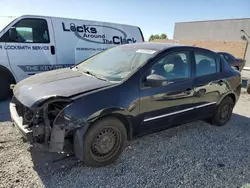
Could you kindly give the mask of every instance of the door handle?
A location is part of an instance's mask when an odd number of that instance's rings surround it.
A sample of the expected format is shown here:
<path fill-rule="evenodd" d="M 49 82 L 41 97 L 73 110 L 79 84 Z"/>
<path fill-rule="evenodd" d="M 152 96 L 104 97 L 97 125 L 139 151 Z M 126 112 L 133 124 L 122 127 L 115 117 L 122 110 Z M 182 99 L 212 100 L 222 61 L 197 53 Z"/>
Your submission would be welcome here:
<path fill-rule="evenodd" d="M 50 47 L 51 54 L 54 55 L 55 53 L 55 48 L 52 44 Z"/>
<path fill-rule="evenodd" d="M 187 95 L 190 95 L 192 91 L 192 90 L 193 89 L 190 88 L 186 89 L 184 93 Z"/>
<path fill-rule="evenodd" d="M 194 95 L 199 97 L 205 94 L 207 90 L 203 88 L 201 89 L 200 89 L 195 93 L 196 94 Z"/>

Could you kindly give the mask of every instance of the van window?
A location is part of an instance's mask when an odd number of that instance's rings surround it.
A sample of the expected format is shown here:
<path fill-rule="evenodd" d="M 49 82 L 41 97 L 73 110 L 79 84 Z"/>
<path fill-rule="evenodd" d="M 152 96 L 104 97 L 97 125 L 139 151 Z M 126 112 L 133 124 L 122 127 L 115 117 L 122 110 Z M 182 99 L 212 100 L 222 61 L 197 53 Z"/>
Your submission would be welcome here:
<path fill-rule="evenodd" d="M 49 37 L 49 33 L 48 28 L 47 21 L 43 19 L 35 19 L 27 18 L 21 20 L 12 26 L 12 28 L 10 28 L 8 32 L 6 32 L 2 38 L 5 40 L 4 42 L 26 43 L 48 43 L 50 42 Z"/>

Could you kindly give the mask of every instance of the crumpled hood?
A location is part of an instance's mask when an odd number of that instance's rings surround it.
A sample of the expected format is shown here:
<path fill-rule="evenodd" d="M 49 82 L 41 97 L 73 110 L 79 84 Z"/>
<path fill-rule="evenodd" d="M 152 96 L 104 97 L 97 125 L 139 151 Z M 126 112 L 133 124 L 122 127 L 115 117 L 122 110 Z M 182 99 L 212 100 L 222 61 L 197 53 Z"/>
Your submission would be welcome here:
<path fill-rule="evenodd" d="M 62 69 L 50 71 L 38 74 L 30 77 L 21 81 L 15 86 L 13 91 L 16 98 L 24 105 L 30 107 L 39 101 L 43 101 L 51 97 L 67 97 L 92 90 L 108 86 L 113 84 L 113 83 L 101 80 L 98 79 L 92 76 L 83 74 L 79 71 L 75 71 L 69 68 L 65 68 L 67 69 Z"/>

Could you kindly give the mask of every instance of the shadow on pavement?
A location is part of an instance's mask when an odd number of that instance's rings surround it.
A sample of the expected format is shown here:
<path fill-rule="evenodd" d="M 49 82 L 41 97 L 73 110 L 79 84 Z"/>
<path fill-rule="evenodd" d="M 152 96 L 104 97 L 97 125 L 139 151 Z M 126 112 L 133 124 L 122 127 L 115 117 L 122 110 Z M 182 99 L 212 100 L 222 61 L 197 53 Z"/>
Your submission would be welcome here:
<path fill-rule="evenodd" d="M 249 155 L 250 151 L 250 118 L 236 114 L 233 114 L 231 121 L 226 126 L 220 127 L 213 126 L 201 121 L 186 124 L 163 131 L 142 137 L 130 142 L 129 145 L 115 164 L 106 167 L 94 168 L 86 167 L 73 156 L 72 151 L 68 150 L 68 154 L 55 154 L 49 153 L 33 148 L 31 150 L 31 154 L 34 165 L 34 168 L 40 177 L 45 187 L 96 187 L 100 186 L 115 187 L 132 187 L 136 181 L 140 187 L 155 186 L 152 183 L 162 182 L 170 187 L 178 187 L 179 183 L 184 181 L 183 176 L 189 179 L 184 186 L 189 187 L 214 187 L 240 187 L 249 182 L 250 172 L 250 159 Z M 126 181 L 126 185 L 121 183 Z M 216 175 L 216 182 L 214 178 Z"/>
<path fill-rule="evenodd" d="M 7 101 L 1 101 L 0 104 L 0 122 L 9 121 L 10 121 L 10 117 L 9 106 L 10 100 L 5 100 Z"/>

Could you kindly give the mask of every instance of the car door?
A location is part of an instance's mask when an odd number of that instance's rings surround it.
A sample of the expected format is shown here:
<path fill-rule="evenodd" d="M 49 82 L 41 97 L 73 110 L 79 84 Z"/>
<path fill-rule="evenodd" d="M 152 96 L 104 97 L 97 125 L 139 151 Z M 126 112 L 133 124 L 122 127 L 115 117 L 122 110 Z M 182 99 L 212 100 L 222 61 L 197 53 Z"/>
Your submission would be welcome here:
<path fill-rule="evenodd" d="M 142 122 L 141 127 L 143 130 L 154 129 L 170 126 L 175 123 L 177 123 L 191 119 L 193 116 L 192 112 L 194 91 L 193 89 L 192 66 L 192 62 L 190 56 L 190 51 L 178 51 L 167 54 L 162 57 L 154 62 L 142 75 L 140 93 L 140 114 Z M 162 76 L 167 79 L 167 84 L 160 86 L 148 86 L 147 84 L 146 77 L 153 74 Z"/>
<path fill-rule="evenodd" d="M 195 60 L 195 64 L 194 95 L 194 101 L 196 112 L 197 117 L 202 118 L 200 117 L 205 117 L 212 113 L 215 108 L 217 103 L 220 99 L 221 94 L 225 92 L 226 85 L 226 81 L 223 79 L 223 75 L 221 72 L 220 56 L 210 51 L 199 49 L 193 51 L 193 59 Z"/>
<path fill-rule="evenodd" d="M 41 72 L 50 70 L 56 68 L 57 63 L 55 51 L 55 46 L 54 35 L 51 20 L 52 19 L 43 17 L 42 18 L 36 17 L 33 18 L 29 17 L 23 17 L 16 21 L 8 30 L 4 35 L 6 41 L 5 48 L 7 51 L 8 56 L 11 67 L 19 81 L 31 75 Z"/>

